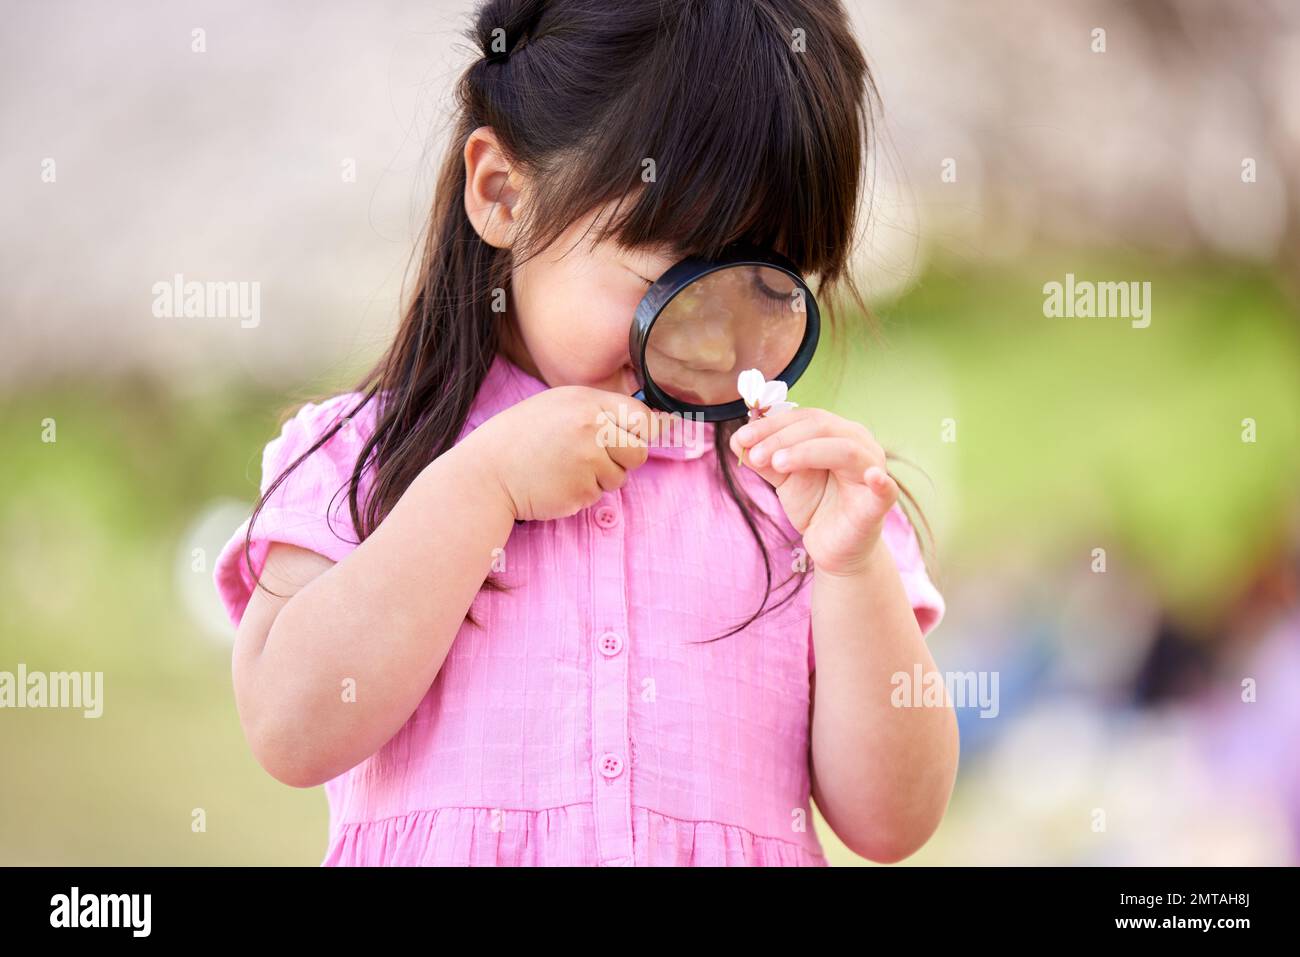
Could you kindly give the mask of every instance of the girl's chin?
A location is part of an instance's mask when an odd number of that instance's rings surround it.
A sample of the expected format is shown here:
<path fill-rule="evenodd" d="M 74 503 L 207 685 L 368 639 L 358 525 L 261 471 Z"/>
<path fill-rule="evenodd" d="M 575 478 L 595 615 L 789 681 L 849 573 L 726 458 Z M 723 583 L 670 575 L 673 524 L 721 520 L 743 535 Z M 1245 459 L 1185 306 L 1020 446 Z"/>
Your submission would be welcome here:
<path fill-rule="evenodd" d="M 602 380 L 586 383 L 589 387 L 630 396 L 636 393 L 640 387 L 637 383 L 635 375 L 630 365 L 624 365 L 618 370 Z"/>
<path fill-rule="evenodd" d="M 593 387 L 630 396 L 637 392 L 639 388 L 636 382 L 635 376 L 630 365 L 625 365 L 600 383 L 595 383 Z"/>

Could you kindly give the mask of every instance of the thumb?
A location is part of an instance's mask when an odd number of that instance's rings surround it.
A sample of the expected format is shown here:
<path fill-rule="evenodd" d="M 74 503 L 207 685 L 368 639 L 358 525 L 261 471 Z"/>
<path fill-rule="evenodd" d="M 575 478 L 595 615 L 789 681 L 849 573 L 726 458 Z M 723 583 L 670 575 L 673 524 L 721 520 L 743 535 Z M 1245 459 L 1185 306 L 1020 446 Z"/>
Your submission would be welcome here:
<path fill-rule="evenodd" d="M 779 488 L 792 473 L 777 472 L 770 464 L 761 467 L 754 464 L 745 453 L 742 458 L 742 452 L 748 452 L 747 448 L 741 445 L 734 431 L 729 440 L 729 444 L 733 453 L 737 457 L 733 460 L 732 465 L 739 465 L 754 471 L 774 488 Z"/>
<path fill-rule="evenodd" d="M 611 413 L 619 427 L 648 443 L 656 441 L 663 428 L 661 414 L 635 397 L 612 392 L 603 404 L 606 410 Z"/>

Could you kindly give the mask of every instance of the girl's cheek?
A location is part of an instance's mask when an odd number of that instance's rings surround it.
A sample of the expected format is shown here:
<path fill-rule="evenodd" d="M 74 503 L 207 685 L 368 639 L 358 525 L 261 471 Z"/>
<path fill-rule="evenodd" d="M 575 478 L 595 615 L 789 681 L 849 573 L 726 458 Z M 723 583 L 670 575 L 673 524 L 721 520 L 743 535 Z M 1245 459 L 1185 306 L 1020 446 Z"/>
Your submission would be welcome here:
<path fill-rule="evenodd" d="M 588 267 L 580 269 L 545 271 L 529 277 L 522 289 L 527 328 L 526 335 L 534 360 L 554 380 L 577 384 L 606 385 L 617 379 L 622 367 L 629 364 L 629 335 L 637 305 L 644 293 L 634 276 L 630 283 L 624 270 L 606 272 Z"/>
<path fill-rule="evenodd" d="M 580 307 L 581 322 L 574 325 L 580 331 L 570 340 L 576 355 L 584 356 L 584 364 L 593 379 L 605 379 L 622 367 L 630 363 L 629 336 L 636 308 L 641 296 L 628 292 L 624 285 L 611 284 L 610 288 L 603 289 Z"/>

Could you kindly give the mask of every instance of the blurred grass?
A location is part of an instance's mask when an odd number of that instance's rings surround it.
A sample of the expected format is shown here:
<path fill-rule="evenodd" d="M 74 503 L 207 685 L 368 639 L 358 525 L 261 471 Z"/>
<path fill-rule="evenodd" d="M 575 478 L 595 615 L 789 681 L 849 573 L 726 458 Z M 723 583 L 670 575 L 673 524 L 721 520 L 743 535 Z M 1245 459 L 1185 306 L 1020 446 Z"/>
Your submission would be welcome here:
<path fill-rule="evenodd" d="M 869 424 L 887 447 L 917 461 L 934 482 L 913 481 L 936 528 L 945 579 L 992 575 L 1007 551 L 1030 549 L 1036 560 L 1087 563 L 1091 547 L 1105 547 L 1144 576 L 1170 606 L 1196 616 L 1227 600 L 1254 561 L 1282 539 L 1300 487 L 1300 321 L 1270 274 L 1212 264 L 1180 268 L 1154 263 L 1060 258 L 989 268 L 937 267 L 906 297 L 881 309 L 887 339 L 847 343 L 837 356 L 830 336 L 792 398 L 804 405 L 823 405 Z M 54 710 L 0 712 L 5 781 L 0 791 L 0 864 L 319 863 L 329 820 L 323 791 L 286 788 L 265 774 L 247 751 L 231 699 L 229 647 L 206 637 L 176 593 L 177 564 L 188 560 L 187 528 L 210 503 L 224 498 L 252 502 L 263 448 L 291 400 L 261 388 L 179 396 L 162 384 L 138 380 L 114 383 L 65 382 L 4 397 L 0 426 L 8 494 L 0 511 L 0 669 L 104 671 L 106 710 L 97 721 Z M 1044 319 L 1042 285 L 1068 272 L 1080 279 L 1152 281 L 1151 327 L 1133 330 L 1124 319 Z M 819 821 L 818 829 L 835 864 L 856 863 Z M 943 830 L 915 861 L 943 862 Z M 1241 443 L 1241 419 L 1258 421 L 1258 442 Z M 191 833 L 192 809 L 207 811 L 207 833 Z M 39 440 L 47 416 L 57 421 L 57 443 Z M 941 422 L 955 419 L 957 442 L 941 441 Z M 960 609 L 947 630 L 960 636 Z M 960 788 L 949 815 L 962 814 Z"/>
<path fill-rule="evenodd" d="M 274 433 L 281 396 L 230 394 L 179 399 L 157 385 L 139 380 L 105 389 L 79 382 L 7 399 L 0 428 L 10 475 L 0 525 L 4 545 L 0 581 L 5 623 L 0 641 L 0 669 L 104 671 L 104 713 L 97 719 L 59 710 L 0 712 L 0 741 L 5 757 L 5 781 L 0 793 L 0 864 L 319 863 L 328 816 L 323 792 L 288 789 L 264 773 L 247 750 L 231 696 L 229 646 L 205 638 L 176 597 L 176 567 L 191 559 L 182 539 L 199 509 L 222 495 L 246 499 L 255 491 L 262 444 Z M 55 419 L 57 442 L 41 442 L 42 420 Z M 192 832 L 193 809 L 204 809 L 207 831 Z M 211 553 L 198 575 L 210 577 Z"/>

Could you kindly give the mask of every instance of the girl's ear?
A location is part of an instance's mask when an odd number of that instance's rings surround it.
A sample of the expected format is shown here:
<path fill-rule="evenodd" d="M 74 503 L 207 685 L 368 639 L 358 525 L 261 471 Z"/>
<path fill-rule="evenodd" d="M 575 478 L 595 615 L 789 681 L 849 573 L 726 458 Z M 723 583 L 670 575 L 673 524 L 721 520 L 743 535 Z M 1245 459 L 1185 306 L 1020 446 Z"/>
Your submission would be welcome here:
<path fill-rule="evenodd" d="M 511 244 L 522 213 L 526 187 L 525 177 L 515 169 L 491 127 L 483 126 L 474 130 L 467 139 L 464 151 L 466 176 L 464 202 L 467 216 L 475 230 L 486 243 L 497 248 L 509 248 Z"/>

